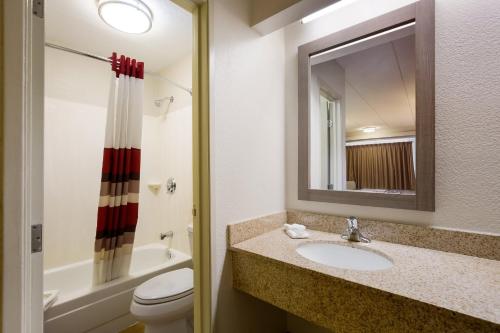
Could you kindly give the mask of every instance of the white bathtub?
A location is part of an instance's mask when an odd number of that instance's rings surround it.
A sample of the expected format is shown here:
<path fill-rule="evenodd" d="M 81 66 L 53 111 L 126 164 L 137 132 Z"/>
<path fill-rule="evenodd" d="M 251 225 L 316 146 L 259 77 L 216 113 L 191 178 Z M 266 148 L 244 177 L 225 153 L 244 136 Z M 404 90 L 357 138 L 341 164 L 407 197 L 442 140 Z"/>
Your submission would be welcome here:
<path fill-rule="evenodd" d="M 173 257 L 168 259 L 166 253 L 166 247 L 161 244 L 153 244 L 134 248 L 129 276 L 115 280 L 97 287 L 92 287 L 92 271 L 93 263 L 91 259 L 44 271 L 44 290 L 60 290 L 56 302 L 44 313 L 44 333 L 87 332 L 116 332 L 135 322 L 129 313 L 129 308 L 134 288 L 143 282 L 158 274 L 184 267 L 192 267 L 191 256 L 172 249 Z"/>

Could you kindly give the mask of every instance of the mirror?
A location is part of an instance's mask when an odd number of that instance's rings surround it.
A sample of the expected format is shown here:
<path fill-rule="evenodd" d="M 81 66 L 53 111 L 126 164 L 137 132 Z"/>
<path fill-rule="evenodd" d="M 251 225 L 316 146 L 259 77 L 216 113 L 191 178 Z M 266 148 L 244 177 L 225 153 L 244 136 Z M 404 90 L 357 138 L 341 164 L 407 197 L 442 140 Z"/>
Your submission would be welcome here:
<path fill-rule="evenodd" d="M 413 22 L 388 33 L 344 47 L 327 51 L 311 57 L 309 132 L 310 168 L 310 188 L 317 189 L 343 191 L 356 191 L 410 195 L 415 195 L 416 126 L 415 107 L 415 34 Z"/>
<path fill-rule="evenodd" d="M 434 64 L 429 62 L 434 56 L 433 17 L 433 7 L 430 0 L 424 0 L 372 20 L 325 37 L 299 47 L 299 199 L 434 211 Z M 425 21 L 433 23 L 424 25 Z"/>

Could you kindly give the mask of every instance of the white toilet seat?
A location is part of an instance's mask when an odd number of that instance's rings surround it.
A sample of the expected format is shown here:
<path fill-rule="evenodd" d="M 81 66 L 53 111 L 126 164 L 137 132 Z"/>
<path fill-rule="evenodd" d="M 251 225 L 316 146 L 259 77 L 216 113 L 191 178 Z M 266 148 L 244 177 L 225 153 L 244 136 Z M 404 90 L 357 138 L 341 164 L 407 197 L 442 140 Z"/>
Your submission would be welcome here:
<path fill-rule="evenodd" d="M 189 295 L 193 294 L 193 289 L 191 289 L 187 291 L 176 295 L 164 297 L 163 298 L 147 299 L 143 299 L 135 295 L 134 294 L 133 299 L 136 303 L 144 305 L 153 305 L 171 302 L 185 297 Z"/>
<path fill-rule="evenodd" d="M 143 283 L 135 289 L 133 298 L 130 309 L 131 313 L 137 320 L 146 323 L 146 328 L 151 327 L 165 327 L 178 320 L 186 320 L 192 316 L 194 299 L 193 290 L 193 270 L 189 268 L 183 268 L 159 275 Z"/>
<path fill-rule="evenodd" d="M 194 298 L 192 293 L 187 296 L 173 301 L 151 305 L 147 305 L 138 303 L 134 300 L 131 305 L 130 310 L 131 314 L 139 321 L 146 323 L 169 322 L 181 319 L 182 318 L 186 318 L 192 315 Z"/>
<path fill-rule="evenodd" d="M 140 285 L 135 289 L 133 298 L 136 303 L 146 305 L 152 305 L 165 303 L 184 298 L 193 293 L 193 270 L 189 268 L 183 268 L 159 275 L 147 281 Z"/>

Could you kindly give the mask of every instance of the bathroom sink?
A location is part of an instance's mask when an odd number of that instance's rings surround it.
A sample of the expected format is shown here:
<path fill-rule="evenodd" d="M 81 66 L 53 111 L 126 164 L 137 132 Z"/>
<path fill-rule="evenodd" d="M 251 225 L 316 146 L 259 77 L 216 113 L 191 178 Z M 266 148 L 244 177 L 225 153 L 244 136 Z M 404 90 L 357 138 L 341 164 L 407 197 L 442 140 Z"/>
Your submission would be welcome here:
<path fill-rule="evenodd" d="M 300 255 L 314 262 L 338 268 L 347 269 L 369 271 L 388 269 L 393 266 L 392 262 L 390 260 L 383 256 L 374 252 L 354 247 L 341 245 L 333 243 L 319 242 L 313 242 L 300 245 L 296 250 Z"/>

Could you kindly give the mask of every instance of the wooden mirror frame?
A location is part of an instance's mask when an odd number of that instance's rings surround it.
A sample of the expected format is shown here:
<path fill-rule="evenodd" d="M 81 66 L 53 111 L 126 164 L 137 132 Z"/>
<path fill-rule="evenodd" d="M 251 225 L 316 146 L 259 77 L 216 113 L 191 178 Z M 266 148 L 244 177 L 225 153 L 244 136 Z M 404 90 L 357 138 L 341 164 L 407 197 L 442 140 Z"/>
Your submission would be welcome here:
<path fill-rule="evenodd" d="M 435 181 L 435 132 L 434 128 L 435 108 L 435 84 L 434 61 L 435 35 L 434 22 L 434 0 L 421 0 L 412 4 L 300 46 L 298 50 L 298 150 L 298 199 L 302 200 L 381 207 L 428 211 L 435 211 L 435 195 L 434 191 Z M 309 171 L 309 116 L 310 94 L 310 56 L 381 32 L 407 23 L 415 21 L 415 42 L 416 72 L 415 76 L 416 98 L 416 195 L 407 195 L 311 189 Z"/>

